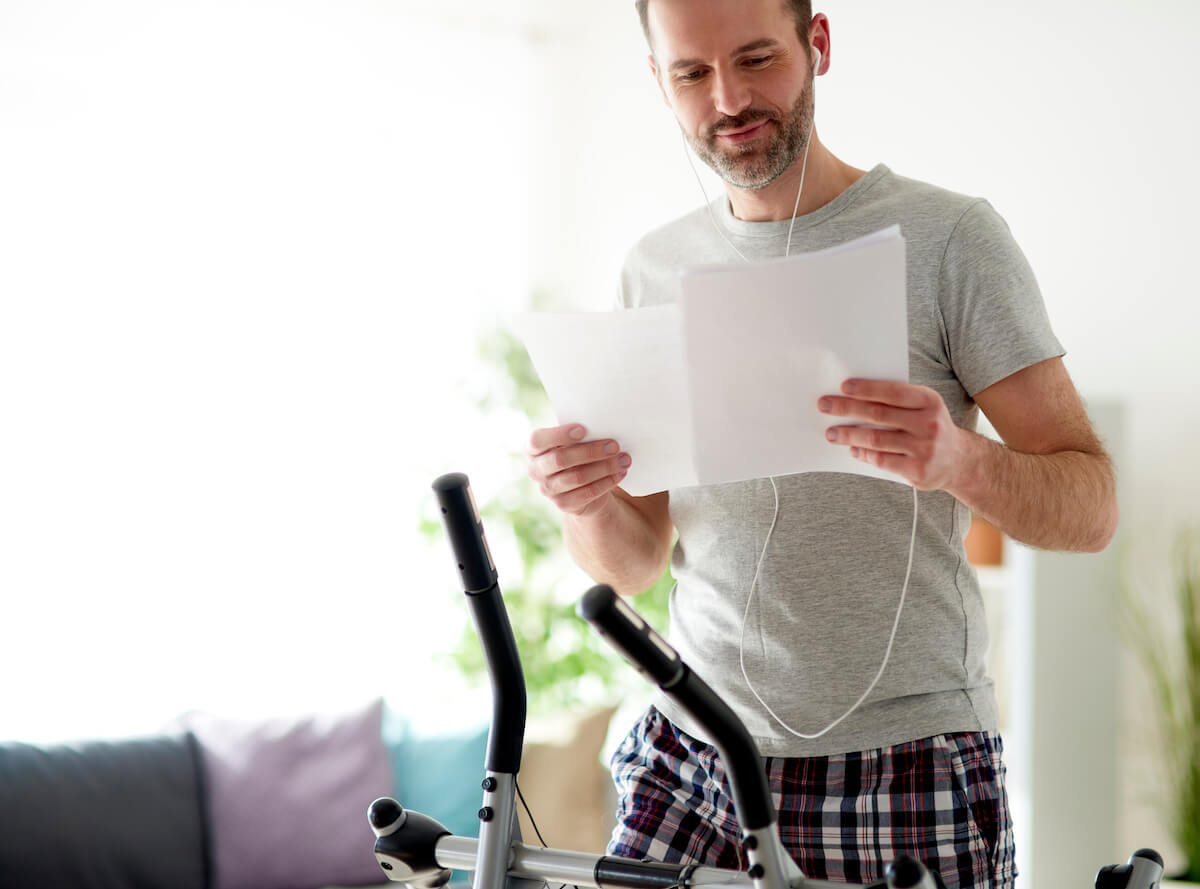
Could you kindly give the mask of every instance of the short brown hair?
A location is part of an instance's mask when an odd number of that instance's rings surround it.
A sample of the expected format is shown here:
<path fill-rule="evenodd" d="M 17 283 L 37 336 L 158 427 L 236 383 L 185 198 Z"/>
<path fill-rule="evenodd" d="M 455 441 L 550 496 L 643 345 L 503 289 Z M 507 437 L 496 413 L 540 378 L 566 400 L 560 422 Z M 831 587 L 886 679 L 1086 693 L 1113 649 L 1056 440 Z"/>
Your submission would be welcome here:
<path fill-rule="evenodd" d="M 808 31 L 812 19 L 811 0 L 783 0 L 784 6 L 789 9 L 795 19 L 797 31 L 803 46 L 809 46 Z M 643 31 L 648 44 L 652 45 L 650 37 L 648 18 L 648 6 L 649 0 L 635 0 L 635 4 Z"/>

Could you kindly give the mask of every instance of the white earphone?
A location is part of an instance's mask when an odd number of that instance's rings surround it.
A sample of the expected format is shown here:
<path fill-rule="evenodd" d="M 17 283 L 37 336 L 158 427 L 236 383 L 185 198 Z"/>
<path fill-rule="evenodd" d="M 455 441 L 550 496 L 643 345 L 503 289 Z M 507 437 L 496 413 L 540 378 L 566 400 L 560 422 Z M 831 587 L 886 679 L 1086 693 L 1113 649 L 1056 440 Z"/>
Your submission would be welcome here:
<path fill-rule="evenodd" d="M 741 623 L 739 638 L 739 666 L 748 688 L 761 705 L 780 726 L 790 733 L 803 739 L 816 739 L 826 734 L 857 710 L 877 685 L 889 662 L 900 618 L 903 611 L 913 563 L 918 514 L 917 490 L 913 486 L 913 521 L 909 545 L 907 566 L 898 605 L 885 652 L 877 672 L 858 699 L 841 715 L 820 731 L 813 733 L 802 733 L 786 723 L 759 694 L 749 677 L 745 664 L 744 645 L 746 626 L 765 556 L 779 518 L 779 494 L 775 479 L 770 477 L 774 498 L 774 514 L 756 565 Z M 711 221 L 715 229 L 740 258 L 748 263 L 752 261 L 736 247 L 716 218 L 702 181 L 691 158 L 686 139 L 681 130 L 685 155 L 701 192 Z M 785 256 L 790 255 L 790 246 L 800 199 L 803 190 L 809 150 L 815 118 L 810 125 L 802 162 L 799 185 L 785 244 Z M 814 62 L 812 75 L 817 76 L 822 58 L 820 50 L 813 46 Z"/>
<path fill-rule="evenodd" d="M 751 680 L 746 667 L 744 643 L 748 618 L 765 556 L 779 518 L 779 491 L 774 477 L 769 477 L 774 496 L 774 514 L 758 559 L 742 617 L 739 638 L 739 665 L 748 689 L 776 723 L 792 735 L 804 739 L 816 739 L 826 734 L 857 710 L 875 688 L 889 663 L 901 615 L 903 611 L 913 563 L 918 514 L 917 490 L 913 486 L 913 521 L 909 544 L 907 566 L 896 612 L 883 658 L 876 673 L 858 699 L 843 713 L 822 729 L 814 733 L 804 733 L 787 724 L 761 696 Z M 784 256 L 790 255 L 790 246 L 804 180 L 812 134 L 812 125 L 810 122 L 808 142 L 805 148 L 796 200 L 788 230 Z M 743 260 L 750 261 L 733 243 L 716 220 L 701 181 L 689 154 L 688 159 L 705 200 L 711 221 L 718 232 Z M 817 77 L 822 57 L 820 50 L 813 46 L 813 77 Z"/>

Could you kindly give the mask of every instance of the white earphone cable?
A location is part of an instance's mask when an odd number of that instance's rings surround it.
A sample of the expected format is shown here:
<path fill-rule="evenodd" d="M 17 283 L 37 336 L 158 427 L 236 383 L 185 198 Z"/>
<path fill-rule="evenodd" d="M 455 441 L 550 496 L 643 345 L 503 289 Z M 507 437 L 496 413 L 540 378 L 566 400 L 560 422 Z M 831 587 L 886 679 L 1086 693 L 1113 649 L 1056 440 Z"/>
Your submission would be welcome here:
<path fill-rule="evenodd" d="M 819 732 L 809 734 L 801 732 L 788 725 L 765 701 L 751 682 L 745 666 L 744 647 L 745 630 L 751 605 L 761 572 L 762 565 L 779 517 L 779 493 L 775 478 L 770 476 L 774 497 L 774 514 L 758 559 L 744 610 L 739 637 L 739 663 L 744 680 L 755 698 L 779 725 L 792 734 L 803 739 L 816 739 L 827 733 L 853 713 L 873 691 L 883 674 L 889 661 L 905 601 L 913 563 L 919 504 L 917 489 L 913 487 L 913 518 L 906 571 L 895 617 L 883 659 L 877 672 L 865 690 L 848 710 Z M 739 250 L 716 219 L 709 200 L 684 137 L 685 156 L 702 193 L 709 217 L 715 229 L 742 260 L 749 263 L 749 258 Z M 815 108 L 804 152 L 799 185 L 785 245 L 785 256 L 790 256 L 790 245 L 805 179 L 808 155 L 815 123 Z M 818 52 L 814 72 L 814 83 L 821 56 Z"/>
<path fill-rule="evenodd" d="M 728 236 L 713 214 L 712 206 L 697 170 L 685 138 L 681 129 L 681 137 L 684 141 L 685 155 L 703 196 L 706 209 L 714 227 L 726 242 L 742 260 L 748 263 L 752 261 L 741 252 Z M 808 154 L 815 122 L 815 115 L 810 124 L 805 150 L 802 162 L 801 175 L 785 246 L 785 257 L 790 255 L 790 245 L 800 198 L 802 194 L 805 179 Z"/>
<path fill-rule="evenodd" d="M 876 674 L 864 691 L 850 708 L 823 729 L 814 733 L 804 733 L 787 724 L 765 701 L 751 682 L 745 666 L 744 649 L 745 631 L 751 604 L 769 541 L 776 525 L 779 513 L 779 499 L 775 479 L 770 478 L 775 495 L 775 513 L 756 567 L 743 616 L 739 639 L 739 662 L 743 677 L 755 698 L 780 726 L 795 736 L 808 740 L 820 738 L 848 717 L 861 705 L 874 689 L 884 672 L 891 654 L 905 600 L 913 563 L 918 512 L 918 500 L 917 489 L 913 486 L 913 519 L 906 572 L 896 613 L 884 656 Z"/>
<path fill-rule="evenodd" d="M 680 134 L 684 144 L 685 156 L 687 160 L 703 196 L 706 209 L 714 227 L 728 244 L 743 261 L 749 263 L 750 261 L 733 243 L 715 217 L 712 210 L 712 206 L 697 170 L 692 159 L 692 155 L 682 130 Z"/>

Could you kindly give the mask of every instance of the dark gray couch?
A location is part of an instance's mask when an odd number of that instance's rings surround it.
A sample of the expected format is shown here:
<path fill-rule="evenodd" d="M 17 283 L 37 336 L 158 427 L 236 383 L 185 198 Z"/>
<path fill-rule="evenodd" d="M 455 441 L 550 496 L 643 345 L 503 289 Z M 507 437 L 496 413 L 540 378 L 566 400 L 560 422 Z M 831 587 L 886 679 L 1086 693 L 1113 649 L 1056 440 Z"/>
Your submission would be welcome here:
<path fill-rule="evenodd" d="M 203 767 L 199 746 L 191 733 L 140 739 L 42 747 L 18 743 L 0 744 L 0 889 L 209 889 L 212 875 Z"/>

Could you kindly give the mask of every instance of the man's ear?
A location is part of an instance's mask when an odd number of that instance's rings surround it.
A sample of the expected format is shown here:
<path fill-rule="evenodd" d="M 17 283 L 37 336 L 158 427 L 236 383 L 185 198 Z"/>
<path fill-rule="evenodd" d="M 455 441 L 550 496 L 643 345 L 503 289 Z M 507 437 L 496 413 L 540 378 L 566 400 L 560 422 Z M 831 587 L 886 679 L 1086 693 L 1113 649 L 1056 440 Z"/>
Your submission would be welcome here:
<path fill-rule="evenodd" d="M 653 54 L 648 55 L 648 63 L 653 78 L 661 93 L 665 105 L 671 109 L 671 104 L 668 98 L 661 80 Z"/>
<path fill-rule="evenodd" d="M 822 13 L 817 13 L 813 15 L 810 25 L 809 34 L 810 46 L 821 53 L 821 60 L 820 67 L 827 71 L 831 57 L 831 37 L 829 21 L 826 15 Z"/>

